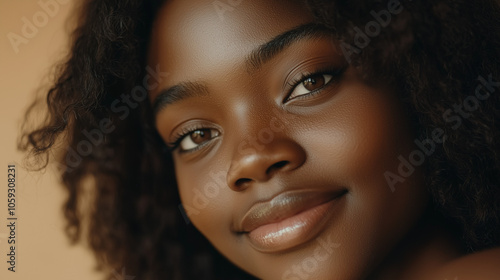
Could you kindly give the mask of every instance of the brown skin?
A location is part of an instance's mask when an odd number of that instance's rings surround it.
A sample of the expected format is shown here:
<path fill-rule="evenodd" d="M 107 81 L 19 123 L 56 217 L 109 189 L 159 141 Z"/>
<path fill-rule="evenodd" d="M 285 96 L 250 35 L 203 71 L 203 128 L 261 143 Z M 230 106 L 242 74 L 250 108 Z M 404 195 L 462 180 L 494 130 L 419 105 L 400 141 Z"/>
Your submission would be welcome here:
<path fill-rule="evenodd" d="M 254 49 L 278 35 L 298 26 L 312 22 L 312 17 L 300 1 L 244 1 L 221 19 L 210 0 L 167 1 L 157 17 L 151 42 L 150 65 L 170 74 L 157 89 L 150 92 L 150 99 L 153 103 L 160 91 L 183 82 L 201 82 L 207 87 L 207 93 L 171 104 L 159 111 L 156 117 L 157 129 L 166 143 L 174 142 L 176 134 L 203 128 L 204 137 L 192 133 L 183 138 L 183 147 L 193 147 L 194 142 L 203 144 L 197 151 L 182 152 L 179 147 L 173 151 L 177 180 L 182 202 L 193 210 L 188 212 L 193 223 L 221 253 L 238 266 L 261 279 L 417 279 L 459 255 L 459 248 L 451 240 L 447 231 L 431 224 L 424 212 L 428 204 L 428 195 L 421 175 L 416 171 L 392 192 L 384 176 L 385 171 L 397 172 L 400 154 L 406 158 L 415 147 L 407 115 L 395 92 L 381 85 L 366 85 L 354 68 L 349 66 L 339 78 L 334 78 L 313 95 L 305 94 L 300 98 L 286 100 L 291 90 L 287 84 L 307 73 L 314 73 L 326 67 L 338 69 L 348 65 L 329 37 L 323 36 L 299 40 L 262 65 L 260 69 L 251 72 L 245 60 Z M 251 206 L 285 191 L 302 189 L 347 190 L 346 194 L 338 202 L 330 219 L 315 233 L 286 250 L 275 252 L 262 252 L 252 247 L 245 235 L 234 230 L 241 218 Z M 316 238 L 330 239 L 339 244 L 314 271 L 288 274 L 289 278 L 282 277 L 313 254 L 319 245 Z M 209 183 L 217 183 L 217 191 L 204 206 L 196 207 L 196 192 L 206 193 L 204 189 Z M 272 141 L 259 141 L 259 134 L 277 125 L 284 129 L 273 131 Z M 329 77 L 320 75 L 316 79 Z"/>
<path fill-rule="evenodd" d="M 425 279 L 432 279 L 469 280 L 490 280 L 499 279 L 500 274 L 500 270 L 499 266 L 500 262 L 500 248 L 492 249 L 465 256 L 452 261 L 443 266 Z"/>

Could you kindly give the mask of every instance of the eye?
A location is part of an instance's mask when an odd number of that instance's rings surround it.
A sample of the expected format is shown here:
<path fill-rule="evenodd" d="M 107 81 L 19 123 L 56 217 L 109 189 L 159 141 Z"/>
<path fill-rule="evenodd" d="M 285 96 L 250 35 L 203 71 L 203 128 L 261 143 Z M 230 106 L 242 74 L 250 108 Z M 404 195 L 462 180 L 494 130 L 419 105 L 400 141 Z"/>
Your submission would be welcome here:
<path fill-rule="evenodd" d="M 295 85 L 292 92 L 287 99 L 288 100 L 313 92 L 320 89 L 329 83 L 332 79 L 334 75 L 325 74 L 317 73 L 319 74 L 314 74 L 306 77 L 300 80 L 298 84 Z"/>
<path fill-rule="evenodd" d="M 194 130 L 184 135 L 180 140 L 178 146 L 183 152 L 194 150 L 200 146 L 218 136 L 219 136 L 218 130 L 206 128 L 208 129 L 200 129 Z"/>

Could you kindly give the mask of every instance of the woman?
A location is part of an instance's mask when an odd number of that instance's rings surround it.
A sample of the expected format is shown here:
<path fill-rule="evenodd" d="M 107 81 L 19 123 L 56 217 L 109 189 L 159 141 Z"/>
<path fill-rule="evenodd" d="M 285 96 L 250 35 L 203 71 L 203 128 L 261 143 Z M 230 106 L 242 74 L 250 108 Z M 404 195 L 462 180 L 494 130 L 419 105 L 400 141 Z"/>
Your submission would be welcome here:
<path fill-rule="evenodd" d="M 62 133 L 67 133 L 67 150 L 62 156 L 62 177 L 70 195 L 66 205 L 69 235 L 76 241 L 82 228 L 78 201 L 84 179 L 91 177 L 95 191 L 89 231 L 90 244 L 97 257 L 113 268 L 125 267 L 140 279 L 246 279 L 246 272 L 261 279 L 492 279 L 500 273 L 493 261 L 499 258 L 500 215 L 498 101 L 500 71 L 498 62 L 500 41 L 499 6 L 493 1 L 484 1 L 481 5 L 460 1 L 211 1 L 191 0 L 185 1 L 89 1 L 84 8 L 71 53 L 47 99 L 50 112 L 46 125 L 27 134 L 25 148 L 43 157 Z M 229 265 L 220 254 L 236 266 Z"/>

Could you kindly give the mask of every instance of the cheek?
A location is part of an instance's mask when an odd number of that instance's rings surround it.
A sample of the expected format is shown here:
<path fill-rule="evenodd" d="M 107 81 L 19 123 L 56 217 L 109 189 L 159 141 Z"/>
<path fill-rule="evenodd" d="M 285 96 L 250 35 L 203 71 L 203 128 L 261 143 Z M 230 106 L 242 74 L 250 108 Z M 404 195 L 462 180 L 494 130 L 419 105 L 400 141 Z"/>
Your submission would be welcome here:
<path fill-rule="evenodd" d="M 413 136 L 406 116 L 395 96 L 383 91 L 379 91 L 360 85 L 350 87 L 343 92 L 336 101 L 336 108 L 315 120 L 315 132 L 309 131 L 313 136 L 308 138 L 306 146 L 311 147 L 311 162 L 317 162 L 324 166 L 324 174 L 328 174 L 336 183 L 346 186 L 372 184 L 385 182 L 384 172 L 388 171 L 396 172 L 398 163 L 398 155 L 404 155 L 412 149 Z M 390 186 L 386 184 L 387 192 L 391 191 Z"/>
<path fill-rule="evenodd" d="M 357 215 L 356 219 L 361 219 L 372 226 L 368 230 L 380 228 L 384 223 L 388 228 L 403 227 L 419 214 L 425 202 L 426 190 L 422 183 L 422 177 L 417 168 L 415 173 L 393 186 L 386 179 L 387 172 L 398 174 L 399 156 L 407 158 L 409 153 L 415 149 L 413 142 L 414 138 L 408 118 L 405 113 L 402 105 L 394 95 L 381 90 L 375 90 L 362 85 L 356 85 L 350 87 L 339 95 L 335 107 L 339 110 L 333 110 L 321 117 L 315 130 L 308 133 L 315 137 L 309 137 L 306 146 L 315 148 L 310 152 L 311 160 L 319 174 L 324 174 L 335 184 L 349 188 L 349 210 Z"/>
<path fill-rule="evenodd" d="M 317 161 L 317 168 L 324 168 L 322 174 L 327 174 L 338 184 L 349 188 L 349 200 L 346 217 L 349 221 L 346 231 L 353 233 L 345 236 L 347 243 L 360 245 L 353 252 L 361 250 L 385 251 L 393 241 L 398 239 L 415 223 L 426 205 L 426 192 L 418 169 L 403 181 L 395 185 L 396 190 L 392 189 L 385 176 L 387 171 L 398 175 L 399 156 L 408 157 L 409 153 L 415 149 L 414 138 L 408 118 L 395 95 L 361 86 L 356 86 L 343 93 L 338 100 L 340 110 L 333 113 L 323 122 L 315 135 L 316 142 L 307 144 L 317 147 L 316 159 L 312 159 L 311 162 Z M 327 138 L 330 141 L 320 141 Z"/>
<path fill-rule="evenodd" d="M 392 247 L 415 223 L 423 211 L 426 204 L 426 193 L 421 174 L 417 171 L 403 182 L 396 185 L 396 191 L 392 191 L 384 175 L 387 171 L 397 173 L 400 162 L 397 156 L 407 157 L 410 152 L 415 149 L 413 142 L 414 138 L 409 121 L 396 96 L 383 91 L 369 88 L 362 85 L 351 86 L 338 95 L 332 108 L 336 109 L 317 116 L 309 122 L 317 124 L 301 137 L 305 146 L 309 147 L 310 169 L 321 176 L 327 176 L 330 182 L 348 188 L 349 192 L 346 198 L 346 206 L 342 221 L 332 225 L 331 230 L 332 238 L 343 246 L 337 255 L 331 257 L 341 265 L 330 268 L 330 273 L 371 266 Z"/>
<path fill-rule="evenodd" d="M 186 213 L 193 225 L 205 235 L 211 241 L 221 235 L 213 233 L 221 232 L 221 230 L 229 230 L 227 221 L 231 220 L 231 214 L 234 206 L 230 198 L 230 190 L 226 185 L 226 178 L 227 170 L 213 162 L 206 163 L 202 160 L 192 164 L 190 168 L 181 167 L 176 164 L 176 176 L 182 205 Z"/>

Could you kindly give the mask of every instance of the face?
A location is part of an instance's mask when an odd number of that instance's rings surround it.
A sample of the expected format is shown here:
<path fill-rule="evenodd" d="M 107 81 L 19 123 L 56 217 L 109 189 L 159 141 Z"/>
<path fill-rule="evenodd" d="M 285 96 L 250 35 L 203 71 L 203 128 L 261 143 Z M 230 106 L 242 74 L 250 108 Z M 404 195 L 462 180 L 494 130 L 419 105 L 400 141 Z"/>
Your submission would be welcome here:
<path fill-rule="evenodd" d="M 179 191 L 183 205 L 192 222 L 220 252 L 239 267 L 262 279 L 329 279 L 333 274 L 339 279 L 357 279 L 367 276 L 415 224 L 426 204 L 426 193 L 417 172 L 397 183 L 392 190 L 385 175 L 389 172 L 397 174 L 401 156 L 406 157 L 415 149 L 408 119 L 396 93 L 383 85 L 365 84 L 356 69 L 348 64 L 328 32 L 312 22 L 312 16 L 301 1 L 229 1 L 173 0 L 166 3 L 159 12 L 153 29 L 149 65 L 169 74 L 158 89 L 150 92 L 150 100 L 155 108 L 156 126 L 163 139 L 172 149 Z"/>

